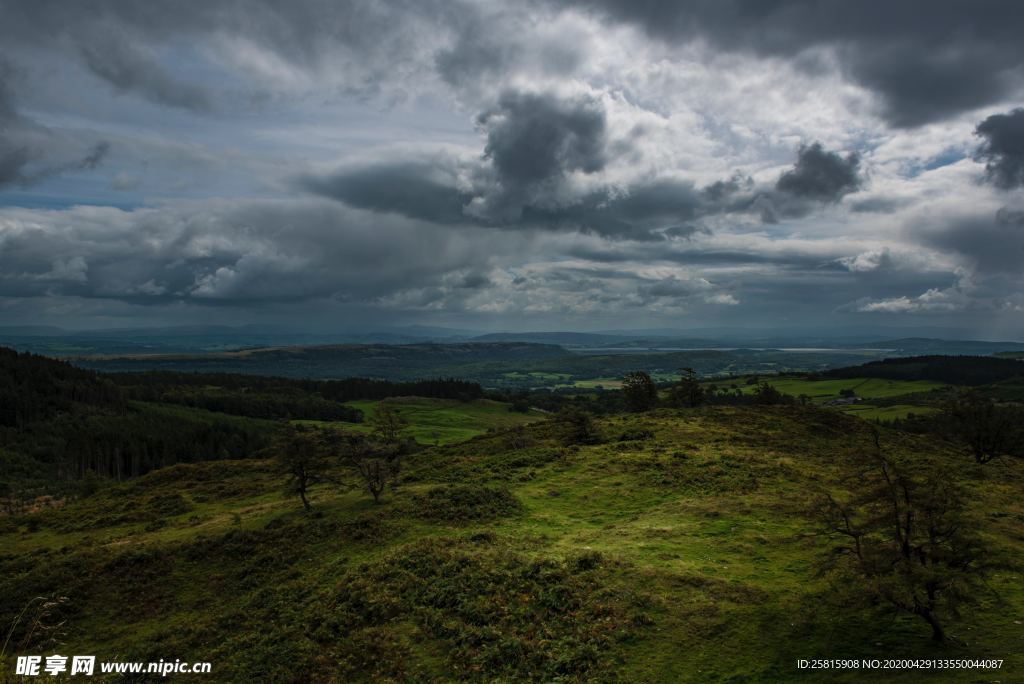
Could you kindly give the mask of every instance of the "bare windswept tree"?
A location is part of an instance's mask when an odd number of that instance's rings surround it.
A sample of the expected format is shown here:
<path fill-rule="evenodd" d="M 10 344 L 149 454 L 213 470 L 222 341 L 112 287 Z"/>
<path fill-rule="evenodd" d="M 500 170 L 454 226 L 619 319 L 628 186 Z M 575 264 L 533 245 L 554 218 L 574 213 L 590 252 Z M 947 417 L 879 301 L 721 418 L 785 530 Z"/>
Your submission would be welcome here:
<path fill-rule="evenodd" d="M 361 479 L 367 492 L 373 497 L 375 504 L 379 504 L 381 495 L 389 485 L 394 487 L 400 472 L 402 451 L 398 444 L 374 443 L 366 440 L 350 442 L 345 450 L 344 458 L 355 468 Z"/>
<path fill-rule="evenodd" d="M 308 499 L 309 488 L 316 484 L 336 481 L 327 474 L 331 463 L 331 449 L 327 442 L 327 436 L 320 430 L 288 424 L 283 427 L 275 439 L 271 448 L 280 469 L 287 477 L 285 490 L 287 494 L 299 496 L 305 510 L 309 511 L 312 507 Z"/>
<path fill-rule="evenodd" d="M 831 545 L 822 569 L 866 599 L 885 602 L 897 610 L 920 617 L 931 627 L 933 640 L 940 642 L 947 640 L 943 621 L 946 615 L 956 615 L 958 607 L 972 600 L 984 574 L 982 547 L 973 532 L 972 520 L 964 510 L 962 494 L 949 475 L 940 468 L 931 468 L 923 473 L 914 473 L 909 465 L 900 463 L 883 452 L 876 431 L 873 448 L 860 458 L 848 484 L 853 494 L 844 497 L 824 493 L 815 512 Z"/>

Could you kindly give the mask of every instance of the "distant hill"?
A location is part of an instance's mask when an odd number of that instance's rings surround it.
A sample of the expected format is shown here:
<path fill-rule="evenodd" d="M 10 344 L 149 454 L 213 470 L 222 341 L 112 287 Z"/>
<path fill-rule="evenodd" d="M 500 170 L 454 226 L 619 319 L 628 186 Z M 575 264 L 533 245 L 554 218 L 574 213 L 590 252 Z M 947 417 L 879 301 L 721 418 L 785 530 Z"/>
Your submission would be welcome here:
<path fill-rule="evenodd" d="M 334 379 L 360 377 L 400 380 L 431 379 L 439 377 L 476 377 L 482 369 L 490 365 L 530 362 L 565 357 L 570 353 L 558 345 L 511 342 L 475 343 L 468 342 L 449 344 L 430 343 L 395 345 L 376 344 L 356 345 L 331 345 L 264 348 L 197 355 L 95 356 L 74 359 L 75 364 L 87 368 L 112 372 L 155 370 L 218 373 L 240 373 L 298 378 Z"/>
<path fill-rule="evenodd" d="M 915 337 L 907 338 L 880 340 L 851 345 L 858 348 L 883 348 L 892 350 L 893 354 L 902 356 L 937 355 L 989 355 L 1009 351 L 1024 351 L 1024 343 L 1007 341 L 955 340 Z"/>
<path fill-rule="evenodd" d="M 474 342 L 521 342 L 577 346 L 595 346 L 620 343 L 635 338 L 622 336 L 577 332 L 528 332 L 522 333 L 505 332 L 481 335 L 473 338 Z"/>
<path fill-rule="evenodd" d="M 886 359 L 867 363 L 862 365 L 829 370 L 820 373 L 818 377 L 837 378 L 870 377 L 897 380 L 930 380 L 952 384 L 973 386 L 987 384 L 1024 376 L 1024 363 L 1014 359 L 988 356 L 944 356 L 933 355 Z"/>

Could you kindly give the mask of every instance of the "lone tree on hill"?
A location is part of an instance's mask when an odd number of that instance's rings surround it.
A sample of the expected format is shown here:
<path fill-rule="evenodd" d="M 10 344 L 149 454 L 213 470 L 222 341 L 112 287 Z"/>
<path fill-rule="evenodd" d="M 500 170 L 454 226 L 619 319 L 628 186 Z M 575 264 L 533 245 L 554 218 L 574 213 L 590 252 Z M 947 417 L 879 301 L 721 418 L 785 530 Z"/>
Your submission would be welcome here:
<path fill-rule="evenodd" d="M 367 492 L 371 494 L 375 504 L 379 504 L 381 495 L 388 485 L 394 487 L 400 471 L 401 459 L 401 450 L 397 444 L 375 444 L 368 441 L 352 442 L 347 449 L 346 459 L 353 465 L 363 481 Z"/>
<path fill-rule="evenodd" d="M 761 382 L 753 389 L 754 400 L 756 404 L 765 405 L 775 405 L 784 403 L 786 396 L 772 385 L 766 382 Z"/>
<path fill-rule="evenodd" d="M 567 406 L 560 411 L 557 418 L 563 427 L 562 440 L 567 445 L 594 443 L 599 439 L 594 425 L 591 414 L 577 407 Z"/>
<path fill-rule="evenodd" d="M 682 368 L 680 379 L 673 388 L 671 396 L 674 404 L 678 406 L 687 407 L 696 407 L 704 403 L 706 396 L 705 391 L 697 379 L 696 371 L 692 368 Z"/>
<path fill-rule="evenodd" d="M 407 421 L 399 415 L 397 411 L 387 402 L 380 402 L 375 410 L 371 422 L 373 429 L 373 435 L 383 443 L 389 445 L 398 445 L 401 440 L 401 433 L 408 425 Z"/>
<path fill-rule="evenodd" d="M 897 610 L 918 616 L 932 627 L 932 639 L 941 643 L 947 638 L 939 615 L 944 612 L 955 615 L 958 607 L 971 599 L 985 572 L 980 543 L 971 533 L 971 519 L 965 514 L 961 493 L 945 470 L 932 467 L 919 476 L 883 453 L 876 432 L 874 449 L 858 459 L 858 466 L 850 477 L 850 488 L 855 494 L 842 500 L 825 493 L 815 513 L 833 544 L 822 569 L 836 576 L 840 584 L 860 593 L 862 598 L 885 601 Z"/>
<path fill-rule="evenodd" d="M 274 439 L 271 448 L 280 469 L 287 477 L 285 490 L 287 494 L 299 496 L 306 512 L 312 508 L 307 496 L 310 487 L 315 484 L 334 481 L 328 474 L 330 463 L 330 452 L 319 430 L 291 425 L 285 426 Z"/>
<path fill-rule="evenodd" d="M 625 374 L 622 383 L 622 389 L 627 405 L 631 411 L 638 412 L 645 411 L 655 406 L 657 402 L 657 388 L 649 375 L 642 371 L 636 371 Z"/>
<path fill-rule="evenodd" d="M 1001 456 L 1024 456 L 1024 411 L 1018 408 L 1000 405 L 974 391 L 963 391 L 946 403 L 942 411 L 942 427 L 952 438 L 966 446 L 978 464 L 983 464 Z"/>

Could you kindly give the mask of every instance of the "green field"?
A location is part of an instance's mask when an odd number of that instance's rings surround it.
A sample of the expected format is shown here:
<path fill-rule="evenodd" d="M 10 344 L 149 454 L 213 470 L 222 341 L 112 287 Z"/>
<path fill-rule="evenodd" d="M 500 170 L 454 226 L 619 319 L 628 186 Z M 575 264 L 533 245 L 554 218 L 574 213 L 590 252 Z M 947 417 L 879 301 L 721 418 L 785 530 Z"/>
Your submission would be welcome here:
<path fill-rule="evenodd" d="M 853 390 L 865 402 L 856 404 L 837 406 L 839 410 L 869 420 L 883 420 L 904 419 L 910 414 L 923 415 L 935 412 L 936 407 L 912 403 L 913 400 L 903 403 L 880 406 L 872 404 L 871 400 L 883 399 L 887 400 L 917 393 L 928 392 L 945 387 L 943 383 L 928 381 L 891 380 L 875 378 L 862 378 L 813 380 L 801 377 L 781 376 L 758 376 L 761 381 L 766 382 L 785 394 L 797 397 L 803 395 L 808 396 L 813 404 L 822 405 L 841 396 L 840 391 L 847 389 Z M 741 377 L 710 380 L 704 382 L 705 386 L 714 385 L 732 390 L 734 386 L 749 396 L 754 390 L 757 384 L 747 384 L 748 377 Z"/>
<path fill-rule="evenodd" d="M 877 406 L 867 403 L 841 407 L 842 412 L 868 420 L 879 420 L 886 421 L 896 419 L 906 419 L 910 414 L 919 415 L 926 415 L 935 413 L 939 411 L 937 407 L 906 404 L 899 404 L 883 406 Z"/>
<path fill-rule="evenodd" d="M 780 377 L 760 376 L 761 380 L 770 384 L 781 392 L 794 396 L 805 395 L 811 397 L 812 402 L 819 404 L 839 397 L 841 390 L 850 389 L 863 399 L 889 398 L 917 392 L 924 392 L 944 387 L 943 383 L 928 381 L 908 381 L 871 378 L 861 378 L 818 380 L 810 380 L 806 378 L 781 376 Z M 709 380 L 704 384 L 716 384 L 720 387 L 730 387 L 734 384 L 746 394 L 751 394 L 757 385 L 746 383 L 747 377 Z"/>
<path fill-rule="evenodd" d="M 486 432 L 490 429 L 499 429 L 535 422 L 543 417 L 542 413 L 534 411 L 524 414 L 509 411 L 509 404 L 483 399 L 469 402 L 415 397 L 404 397 L 385 400 L 409 424 L 403 434 L 412 437 L 422 444 L 445 444 L 466 440 Z M 355 425 L 346 423 L 341 424 L 347 429 L 367 432 L 373 429 L 369 423 L 380 401 L 354 401 L 347 404 L 364 411 L 364 423 Z"/>
<path fill-rule="evenodd" d="M 576 380 L 570 384 L 564 386 L 585 389 L 593 389 L 600 387 L 607 389 L 617 389 L 621 388 L 622 382 L 622 378 L 595 378 L 597 379 Z"/>
<path fill-rule="evenodd" d="M 539 385 L 547 385 L 561 383 L 570 379 L 571 375 L 567 373 L 546 372 L 542 371 L 524 372 L 515 371 L 504 373 L 502 377 L 508 380 L 524 382 L 535 382 Z"/>
<path fill-rule="evenodd" d="M 26 652 L 91 653 L 102 659 L 190 658 L 214 663 L 214 681 L 404 681 L 818 682 L 1007 682 L 1024 680 L 1019 620 L 1024 611 L 1021 470 L 974 466 L 969 458 L 927 438 L 883 431 L 883 446 L 907 459 L 928 459 L 963 483 L 997 566 L 978 602 L 947 623 L 952 642 L 936 647 L 921 620 L 848 604 L 816 570 L 825 550 L 809 512 L 820 487 L 836 488 L 846 459 L 871 443 L 866 424 L 833 411 L 799 407 L 709 408 L 687 411 L 665 410 L 599 419 L 602 445 L 563 447 L 547 421 L 527 428 L 528 442 L 513 445 L 503 432 L 425 450 L 406 458 L 401 485 L 375 506 L 347 471 L 338 471 L 343 485 L 320 485 L 313 490 L 314 515 L 303 515 L 297 500 L 281 496 L 281 478 L 265 460 L 174 465 L 60 508 L 21 518 L 0 518 L 0 605 L 9 616 L 37 596 L 66 596 L 53 642 Z M 795 670 L 797 658 L 1005 658 L 1002 670 L 819 672 Z M 443 414 L 496 416 L 502 407 L 483 404 L 469 410 L 407 403 L 406 415 Z M 620 442 L 620 435 L 646 430 L 647 439 Z"/>

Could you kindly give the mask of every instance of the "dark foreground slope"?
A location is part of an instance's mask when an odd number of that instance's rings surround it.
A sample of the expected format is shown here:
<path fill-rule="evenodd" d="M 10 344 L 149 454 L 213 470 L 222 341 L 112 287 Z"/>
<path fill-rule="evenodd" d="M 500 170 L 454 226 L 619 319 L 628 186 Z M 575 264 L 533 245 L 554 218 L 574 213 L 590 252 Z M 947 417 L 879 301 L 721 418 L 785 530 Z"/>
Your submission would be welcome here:
<path fill-rule="evenodd" d="M 977 603 L 947 625 L 951 643 L 933 646 L 925 623 L 870 607 L 851 608 L 816 570 L 824 545 L 808 512 L 819 488 L 834 486 L 850 457 L 872 443 L 867 423 L 819 408 L 723 407 L 607 418 L 598 422 L 603 444 L 563 447 L 549 422 L 424 451 L 408 458 L 400 486 L 375 507 L 344 470 L 341 485 L 315 488 L 311 517 L 280 494 L 281 482 L 267 462 L 255 460 L 176 465 L 57 509 L 0 521 L 0 625 L 8 626 L 34 597 L 57 597 L 44 623 L 61 626 L 28 634 L 24 621 L 14 628 L 8 653 L 95 653 L 100 658 L 210 660 L 217 682 L 453 681 L 820 682 L 1021 681 L 1021 616 L 1024 611 L 1022 477 L 1012 465 L 974 466 L 962 455 L 923 438 L 884 432 L 884 449 L 954 475 L 963 485 L 996 567 Z M 797 658 L 889 657 L 1005 658 L 1002 671 L 798 673 Z"/>

